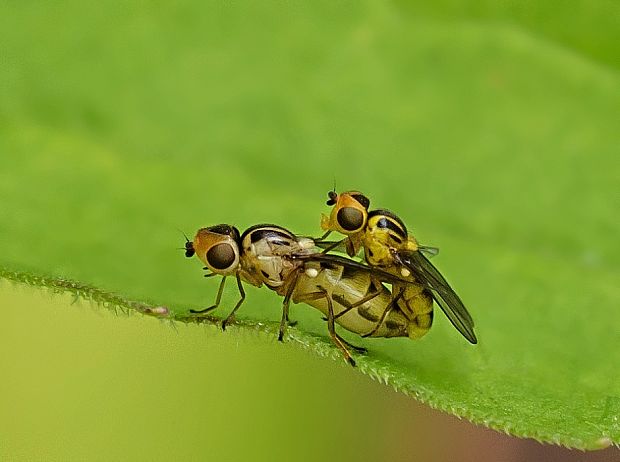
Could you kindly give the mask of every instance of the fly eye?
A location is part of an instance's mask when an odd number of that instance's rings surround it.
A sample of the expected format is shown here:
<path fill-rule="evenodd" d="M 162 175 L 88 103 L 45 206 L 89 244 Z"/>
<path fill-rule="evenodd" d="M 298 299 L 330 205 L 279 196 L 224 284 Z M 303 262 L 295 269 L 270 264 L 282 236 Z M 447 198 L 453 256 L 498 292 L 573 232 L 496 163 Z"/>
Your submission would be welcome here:
<path fill-rule="evenodd" d="M 235 251 L 231 245 L 227 243 L 221 243 L 215 245 L 208 250 L 206 254 L 206 260 L 209 265 L 218 270 L 223 270 L 229 268 L 236 261 L 236 255 Z"/>
<path fill-rule="evenodd" d="M 326 201 L 326 205 L 331 206 L 335 205 L 336 204 L 338 195 L 337 194 L 335 191 L 332 190 L 328 192 L 328 196 L 329 198 L 327 202 Z"/>
<path fill-rule="evenodd" d="M 358 230 L 362 228 L 364 224 L 364 214 L 359 210 L 355 208 L 351 207 L 343 207 L 338 211 L 337 215 L 337 219 L 338 223 L 344 230 L 349 231 L 354 231 Z"/>

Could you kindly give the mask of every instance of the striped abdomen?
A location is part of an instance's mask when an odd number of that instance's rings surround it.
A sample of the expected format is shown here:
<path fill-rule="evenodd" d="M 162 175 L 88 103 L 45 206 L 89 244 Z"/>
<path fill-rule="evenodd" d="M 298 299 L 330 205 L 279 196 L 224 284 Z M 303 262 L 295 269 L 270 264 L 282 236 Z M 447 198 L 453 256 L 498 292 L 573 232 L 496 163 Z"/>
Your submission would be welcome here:
<path fill-rule="evenodd" d="M 311 277 L 304 273 L 300 273 L 292 298 L 293 302 L 309 304 L 327 315 L 328 311 L 328 304 L 325 298 L 316 298 L 322 287 L 332 299 L 334 314 L 337 315 L 347 309 L 335 300 L 342 298 L 352 304 L 361 299 L 370 292 L 377 291 L 368 272 L 361 271 L 341 266 L 327 267 L 323 264 L 318 270 L 318 275 Z M 362 335 L 367 334 L 374 330 L 384 311 L 391 302 L 392 295 L 388 289 L 381 285 L 379 295 L 359 306 L 336 318 L 336 322 L 349 331 Z M 393 308 L 388 314 L 381 326 L 375 332 L 371 337 L 407 337 L 409 322 L 397 306 Z"/>
<path fill-rule="evenodd" d="M 430 291 L 419 284 L 412 283 L 410 284 L 394 284 L 392 290 L 395 295 L 403 291 L 401 296 L 397 303 L 400 309 L 410 322 L 409 327 L 409 337 L 413 339 L 419 338 L 425 335 L 432 326 L 433 318 L 433 300 Z"/>

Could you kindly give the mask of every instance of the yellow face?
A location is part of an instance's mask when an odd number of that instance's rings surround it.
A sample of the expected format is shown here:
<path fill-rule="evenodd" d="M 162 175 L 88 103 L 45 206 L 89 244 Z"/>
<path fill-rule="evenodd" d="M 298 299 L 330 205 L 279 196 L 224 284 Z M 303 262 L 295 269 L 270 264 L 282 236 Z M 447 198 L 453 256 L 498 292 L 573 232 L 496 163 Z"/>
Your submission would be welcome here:
<path fill-rule="evenodd" d="M 191 245 L 191 250 L 186 244 L 186 255 L 191 257 L 191 251 L 195 252 L 199 259 L 214 273 L 226 276 L 236 273 L 239 267 L 240 255 L 238 241 L 239 232 L 234 227 L 227 225 L 218 225 L 207 228 L 203 228 L 198 231 Z"/>
<path fill-rule="evenodd" d="M 361 193 L 357 191 L 350 191 L 337 194 L 330 190 L 327 205 L 333 206 L 330 216 L 322 215 L 321 228 L 326 231 L 336 231 L 349 237 L 353 237 L 364 230 L 368 214 L 369 200 Z"/>

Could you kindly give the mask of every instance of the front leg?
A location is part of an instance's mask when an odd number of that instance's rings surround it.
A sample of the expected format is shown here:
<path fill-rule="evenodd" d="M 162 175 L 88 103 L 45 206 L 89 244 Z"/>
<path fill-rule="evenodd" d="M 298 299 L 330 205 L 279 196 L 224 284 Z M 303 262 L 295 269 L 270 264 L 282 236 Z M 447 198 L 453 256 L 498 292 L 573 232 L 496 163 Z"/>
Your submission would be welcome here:
<path fill-rule="evenodd" d="M 297 279 L 299 274 L 299 270 L 296 270 L 290 277 L 292 278 L 289 283 L 289 286 L 286 291 L 283 303 L 283 310 L 280 325 L 278 339 L 279 341 L 283 341 L 284 336 L 286 328 L 289 323 L 289 312 L 290 300 L 297 283 Z"/>
<path fill-rule="evenodd" d="M 338 241 L 331 242 L 330 244 L 323 248 L 322 253 L 322 254 L 326 254 L 332 250 L 337 248 L 342 245 L 342 243 L 349 239 L 346 238 L 345 239 Z M 321 240 L 317 240 L 316 243 L 326 243 Z"/>
<path fill-rule="evenodd" d="M 319 290 L 323 292 L 327 302 L 328 310 L 328 331 L 335 345 L 342 351 L 346 361 L 353 366 L 357 365 L 356 364 L 350 353 L 341 338 L 337 334 L 335 330 L 335 323 L 334 318 L 333 303 L 331 298 L 326 290 L 318 285 Z"/>
<path fill-rule="evenodd" d="M 376 333 L 385 320 L 390 311 L 391 311 L 403 294 L 405 289 L 401 289 L 397 296 L 393 297 L 389 304 L 385 308 L 379 320 L 376 324 L 374 328 L 368 333 L 361 336 L 364 338 L 370 337 Z"/>
<path fill-rule="evenodd" d="M 367 348 L 354 345 L 347 341 L 339 335 L 337 334 L 338 339 L 345 345 L 349 348 L 355 351 L 356 353 L 361 354 L 365 354 L 368 352 Z"/>
<path fill-rule="evenodd" d="M 345 299 L 343 295 L 332 295 L 333 300 L 346 308 L 346 309 L 335 315 L 335 320 L 347 313 L 351 310 L 360 306 L 373 299 L 382 293 L 384 288 L 382 284 L 378 281 L 371 277 L 371 282 L 373 290 L 369 292 L 363 297 L 357 301 L 352 303 Z"/>
<path fill-rule="evenodd" d="M 196 310 L 190 309 L 190 312 L 196 314 L 202 314 L 206 313 L 215 309 L 219 306 L 224 288 L 226 279 L 226 276 L 223 276 L 220 284 L 216 298 L 215 304 L 209 307 L 200 310 Z M 216 273 L 211 273 L 205 276 L 210 277 Z"/>
<path fill-rule="evenodd" d="M 328 318 L 322 318 L 328 322 L 328 330 L 333 342 L 343 353 L 347 361 L 353 366 L 355 366 L 355 362 L 346 347 L 348 347 L 362 354 L 368 351 L 364 348 L 355 346 L 350 344 L 337 334 L 335 330 L 334 315 L 332 299 L 327 291 L 323 287 L 318 286 L 318 291 L 301 294 L 298 295 L 298 302 L 304 302 L 304 303 L 325 298 L 328 306 Z"/>
<path fill-rule="evenodd" d="M 234 319 L 235 312 L 237 311 L 245 299 L 245 294 L 239 274 L 237 274 L 236 277 L 239 292 L 241 297 L 229 315 L 223 321 L 221 326 L 224 331 L 227 325 Z"/>

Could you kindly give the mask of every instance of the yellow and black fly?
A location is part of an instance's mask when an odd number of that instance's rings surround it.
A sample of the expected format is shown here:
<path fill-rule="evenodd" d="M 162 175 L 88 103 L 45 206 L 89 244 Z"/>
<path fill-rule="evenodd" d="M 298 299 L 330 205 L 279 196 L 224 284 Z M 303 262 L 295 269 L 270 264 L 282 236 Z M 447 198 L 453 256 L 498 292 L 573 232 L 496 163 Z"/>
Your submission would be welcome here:
<path fill-rule="evenodd" d="M 421 246 L 413 236 L 409 234 L 404 223 L 397 215 L 385 209 L 369 210 L 370 200 L 359 191 L 349 191 L 338 194 L 334 191 L 329 191 L 327 205 L 333 206 L 329 216 L 323 215 L 320 225 L 326 233 L 316 242 L 327 250 L 344 248 L 349 256 L 355 256 L 363 248 L 365 260 L 371 268 L 382 270 L 400 278 L 392 285 L 393 296 L 403 302 L 391 305 L 398 305 L 409 317 L 418 321 L 418 336 L 423 336 L 432 324 L 432 299 L 436 302 L 457 330 L 471 343 L 477 343 L 473 320 L 460 298 L 441 274 L 425 255 L 437 255 L 438 249 L 431 247 Z M 341 241 L 329 242 L 324 240 L 334 230 L 348 237 Z M 401 278 L 408 279 L 407 283 L 402 283 Z"/>

